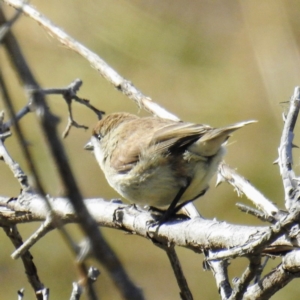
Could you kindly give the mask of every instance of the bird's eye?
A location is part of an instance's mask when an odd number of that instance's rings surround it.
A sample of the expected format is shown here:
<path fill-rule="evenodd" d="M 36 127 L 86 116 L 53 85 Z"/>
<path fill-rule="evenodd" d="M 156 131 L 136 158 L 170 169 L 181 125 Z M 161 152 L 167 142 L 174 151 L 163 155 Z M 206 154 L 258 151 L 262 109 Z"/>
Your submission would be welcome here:
<path fill-rule="evenodd" d="M 100 140 L 104 137 L 99 133 L 94 133 L 93 136 L 99 140 Z"/>

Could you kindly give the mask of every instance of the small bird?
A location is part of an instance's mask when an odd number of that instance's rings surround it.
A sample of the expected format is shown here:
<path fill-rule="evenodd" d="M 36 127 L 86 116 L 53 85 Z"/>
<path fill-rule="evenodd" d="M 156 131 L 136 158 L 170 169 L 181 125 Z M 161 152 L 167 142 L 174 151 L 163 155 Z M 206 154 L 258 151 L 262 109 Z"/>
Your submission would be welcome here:
<path fill-rule="evenodd" d="M 164 223 L 175 213 L 186 204 L 203 195 L 208 188 L 208 183 L 215 173 L 226 151 L 224 145 L 231 133 L 240 128 L 256 121 L 246 121 L 237 123 L 221 128 L 213 128 L 207 125 L 181 122 L 154 117 L 140 117 L 127 113 L 114 113 L 105 117 L 96 124 L 91 138 L 84 148 L 88 150 L 93 150 L 97 161 L 105 175 L 108 182 L 121 196 L 136 204 L 156 207 L 164 207 L 169 206 L 159 223 Z"/>

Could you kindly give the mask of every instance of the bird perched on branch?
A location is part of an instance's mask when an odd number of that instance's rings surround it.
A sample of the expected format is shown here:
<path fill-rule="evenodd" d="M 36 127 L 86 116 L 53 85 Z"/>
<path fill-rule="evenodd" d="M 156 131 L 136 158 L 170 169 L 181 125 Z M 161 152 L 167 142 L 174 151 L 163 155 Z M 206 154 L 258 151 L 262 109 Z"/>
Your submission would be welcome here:
<path fill-rule="evenodd" d="M 162 225 L 171 215 L 175 213 L 187 203 L 192 201 L 204 194 L 208 188 L 209 181 L 216 172 L 221 161 L 226 151 L 224 145 L 231 133 L 240 128 L 255 121 L 240 122 L 220 128 L 213 128 L 207 125 L 175 121 L 153 117 L 140 117 L 127 113 L 114 113 L 105 117 L 96 124 L 90 141 L 86 144 L 85 149 L 94 151 L 95 156 L 109 184 L 123 197 L 136 204 L 158 207 L 169 207 L 160 221 Z"/>

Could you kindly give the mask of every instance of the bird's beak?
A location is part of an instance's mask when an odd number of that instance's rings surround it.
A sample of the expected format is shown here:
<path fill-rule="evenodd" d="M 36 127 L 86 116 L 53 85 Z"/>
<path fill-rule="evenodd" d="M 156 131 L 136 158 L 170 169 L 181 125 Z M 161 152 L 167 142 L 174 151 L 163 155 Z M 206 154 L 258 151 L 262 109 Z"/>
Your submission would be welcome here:
<path fill-rule="evenodd" d="M 90 140 L 84 147 L 85 150 L 89 150 L 90 151 L 94 150 L 94 148 Z"/>

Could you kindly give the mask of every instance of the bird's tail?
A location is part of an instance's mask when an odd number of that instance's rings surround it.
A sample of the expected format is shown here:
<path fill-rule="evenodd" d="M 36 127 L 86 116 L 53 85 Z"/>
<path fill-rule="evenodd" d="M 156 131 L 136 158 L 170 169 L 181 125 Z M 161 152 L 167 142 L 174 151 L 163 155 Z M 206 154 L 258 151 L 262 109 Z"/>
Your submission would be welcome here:
<path fill-rule="evenodd" d="M 251 124 L 256 122 L 258 121 L 252 120 L 248 120 L 250 121 L 245 121 L 236 123 L 225 127 L 213 129 L 204 134 L 203 136 L 189 147 L 189 150 L 197 154 L 204 156 L 212 156 L 216 154 L 220 148 L 223 143 L 228 139 L 231 133 L 245 126 L 246 125 Z"/>

